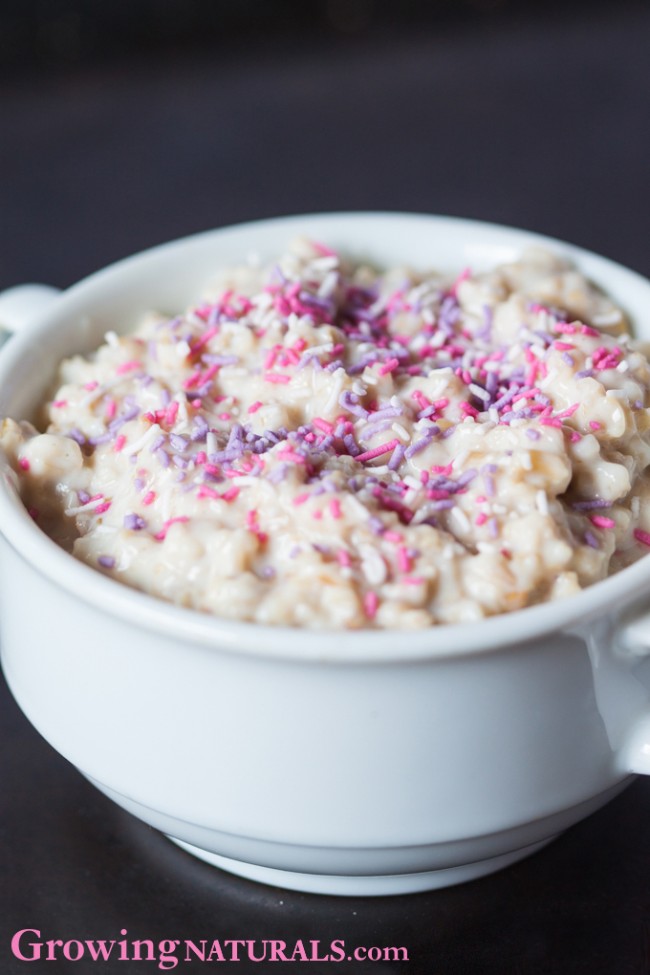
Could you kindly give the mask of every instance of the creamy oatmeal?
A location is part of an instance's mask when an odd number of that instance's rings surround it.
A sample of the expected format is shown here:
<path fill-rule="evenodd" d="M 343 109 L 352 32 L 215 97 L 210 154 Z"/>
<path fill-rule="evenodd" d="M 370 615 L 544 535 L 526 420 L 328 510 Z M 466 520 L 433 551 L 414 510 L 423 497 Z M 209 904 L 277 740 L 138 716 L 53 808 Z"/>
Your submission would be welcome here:
<path fill-rule="evenodd" d="M 573 268 L 548 252 L 528 251 L 519 261 L 481 274 L 463 270 L 454 278 L 399 269 L 379 271 L 344 260 L 323 245 L 301 241 L 271 267 L 224 271 L 209 295 L 186 313 L 171 318 L 152 313 L 125 337 L 109 332 L 95 355 L 71 358 L 60 365 L 57 390 L 44 409 L 43 434 L 27 422 L 3 421 L 0 442 L 19 479 L 22 497 L 38 524 L 79 558 L 115 579 L 181 605 L 239 620 L 312 627 L 417 627 L 478 619 L 571 594 L 646 553 L 650 540 L 647 467 L 650 462 L 649 362 L 629 336 L 623 314 Z"/>

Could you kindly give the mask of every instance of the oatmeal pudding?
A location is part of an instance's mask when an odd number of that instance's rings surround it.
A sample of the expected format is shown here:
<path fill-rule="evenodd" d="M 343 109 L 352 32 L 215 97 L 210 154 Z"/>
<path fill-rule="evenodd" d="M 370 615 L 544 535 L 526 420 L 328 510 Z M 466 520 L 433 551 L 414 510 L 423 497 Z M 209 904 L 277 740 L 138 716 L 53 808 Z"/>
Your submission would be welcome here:
<path fill-rule="evenodd" d="M 127 334 L 109 331 L 97 352 L 64 360 L 38 426 L 6 418 L 0 428 L 0 441 L 27 507 L 39 526 L 79 559 L 123 583 L 186 607 L 238 620 L 319 628 L 418 627 L 475 620 L 573 594 L 642 556 L 650 544 L 648 492 L 650 367 L 621 310 L 563 259 L 538 249 L 486 272 L 416 273 L 407 268 L 377 269 L 339 255 L 322 244 L 301 240 L 273 264 L 222 270 L 198 303 L 182 314 L 150 313 Z"/>

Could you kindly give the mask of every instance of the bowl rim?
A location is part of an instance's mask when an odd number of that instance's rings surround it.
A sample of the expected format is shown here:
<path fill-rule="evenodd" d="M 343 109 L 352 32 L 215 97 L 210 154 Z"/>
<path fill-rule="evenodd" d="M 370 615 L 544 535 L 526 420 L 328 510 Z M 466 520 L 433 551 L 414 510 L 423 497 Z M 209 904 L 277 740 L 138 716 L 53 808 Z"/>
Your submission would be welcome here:
<path fill-rule="evenodd" d="M 60 548 L 34 523 L 19 498 L 12 473 L 5 469 L 0 477 L 0 531 L 10 548 L 53 584 L 108 615 L 169 638 L 213 649 L 271 659 L 338 664 L 396 664 L 418 661 L 433 661 L 485 654 L 529 644 L 553 633 L 578 631 L 605 614 L 622 611 L 647 593 L 650 585 L 650 554 L 610 577 L 565 598 L 470 622 L 435 625 L 421 629 L 310 629 L 231 620 L 172 604 L 104 575 Z M 388 211 L 354 211 L 289 215 L 250 221 L 200 232 L 152 247 L 98 270 L 55 297 L 56 314 L 46 313 L 28 332 L 11 339 L 0 355 L 0 375 L 28 352 L 38 334 L 49 331 L 54 321 L 66 313 L 67 306 L 81 303 L 99 287 L 144 263 L 232 233 L 250 234 L 272 226 L 281 229 L 308 227 L 310 223 L 373 222 L 405 221 L 490 235 L 510 246 L 541 245 L 605 273 L 612 274 L 646 290 L 650 300 L 650 281 L 635 271 L 588 250 L 552 237 L 495 223 L 431 214 Z"/>

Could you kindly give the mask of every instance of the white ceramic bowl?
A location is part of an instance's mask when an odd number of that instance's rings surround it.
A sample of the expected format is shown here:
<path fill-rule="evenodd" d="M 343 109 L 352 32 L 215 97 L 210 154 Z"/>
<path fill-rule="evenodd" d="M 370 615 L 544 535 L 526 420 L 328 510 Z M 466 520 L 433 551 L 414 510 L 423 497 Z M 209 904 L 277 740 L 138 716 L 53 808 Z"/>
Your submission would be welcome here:
<path fill-rule="evenodd" d="M 2 662 L 12 691 L 29 719 L 52 745 L 114 801 L 206 860 L 241 875 L 302 890 L 343 894 L 385 894 L 429 889 L 485 875 L 532 852 L 621 791 L 634 772 L 650 772 L 650 624 L 645 616 L 650 586 L 650 557 L 572 598 L 484 621 L 415 632 L 306 632 L 224 621 L 165 604 L 104 577 L 57 548 L 30 520 L 4 472 L 0 482 Z M 626 308 L 639 334 L 650 339 L 650 283 L 634 273 L 580 249 L 515 230 L 455 219 L 399 214 L 332 214 L 270 220 L 195 236 L 123 261 L 52 299 L 0 354 L 0 415 L 30 416 L 61 357 L 96 345 L 107 328 L 126 327 L 151 306 L 174 313 L 193 299 L 217 266 L 243 261 L 252 251 L 271 259 L 299 232 L 383 264 L 401 262 L 442 269 L 481 268 L 515 257 L 524 245 L 542 242 L 567 255 Z M 4 314 L 13 317 L 26 293 L 5 298 Z"/>

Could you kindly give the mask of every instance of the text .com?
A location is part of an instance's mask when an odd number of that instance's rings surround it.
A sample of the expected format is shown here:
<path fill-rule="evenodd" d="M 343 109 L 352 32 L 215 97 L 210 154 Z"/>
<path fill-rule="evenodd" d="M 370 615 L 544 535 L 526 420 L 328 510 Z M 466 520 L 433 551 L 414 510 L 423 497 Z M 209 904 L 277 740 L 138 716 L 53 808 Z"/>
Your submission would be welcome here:
<path fill-rule="evenodd" d="M 181 963 L 233 963 L 244 961 L 272 963 L 309 962 L 332 963 L 349 962 L 408 961 L 408 950 L 402 946 L 360 946 L 348 947 L 343 939 L 336 939 L 326 943 L 316 940 L 298 940 L 290 942 L 277 939 L 203 939 L 194 941 L 187 939 L 127 939 L 127 929 L 120 930 L 121 939 L 78 939 L 44 938 L 38 929 L 25 928 L 15 932 L 11 942 L 11 952 L 17 960 L 27 963 L 36 961 L 63 962 L 92 961 L 100 964 L 109 960 L 152 962 L 161 970 L 171 970 Z"/>

